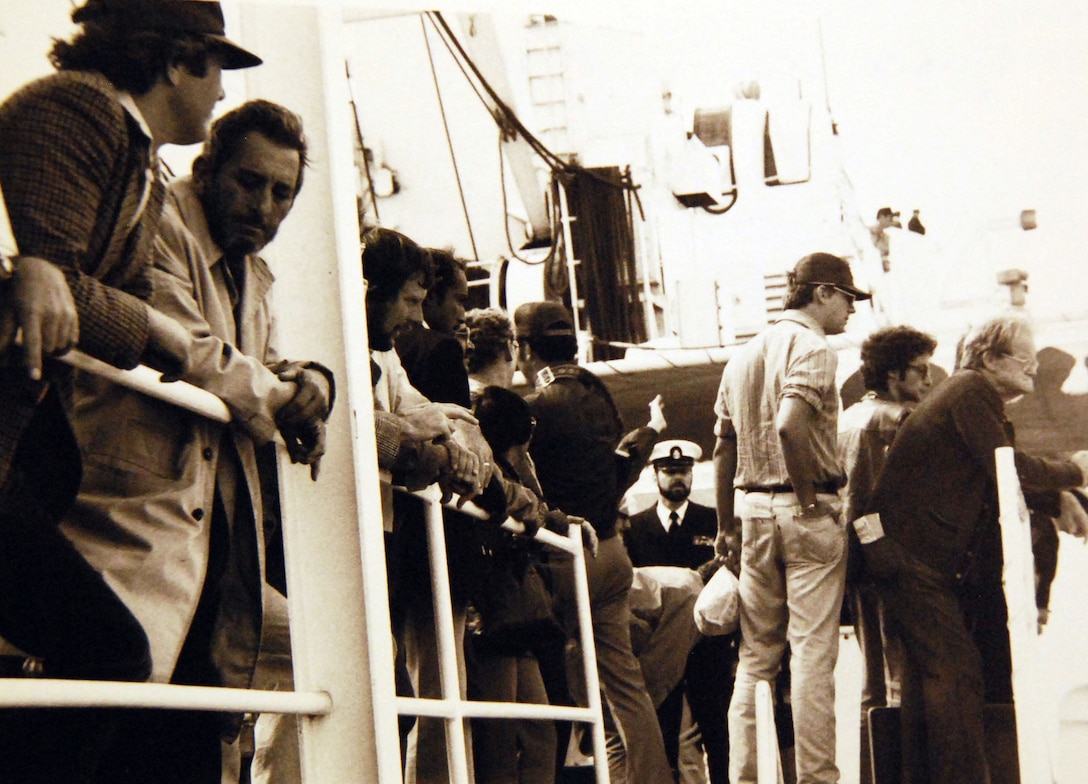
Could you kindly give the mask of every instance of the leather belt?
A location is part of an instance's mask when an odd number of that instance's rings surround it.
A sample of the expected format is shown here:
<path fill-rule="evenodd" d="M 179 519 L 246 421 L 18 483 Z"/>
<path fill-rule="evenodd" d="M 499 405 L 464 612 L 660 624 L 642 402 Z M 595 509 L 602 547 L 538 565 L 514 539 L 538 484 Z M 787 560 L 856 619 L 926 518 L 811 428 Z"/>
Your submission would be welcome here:
<path fill-rule="evenodd" d="M 795 491 L 791 484 L 780 484 L 778 485 L 756 486 L 757 485 L 743 486 L 740 489 L 746 492 L 753 493 L 791 493 Z M 828 480 L 830 481 L 819 483 L 815 483 L 814 488 L 816 493 L 829 494 L 837 494 L 839 490 L 843 485 L 842 480 Z"/>

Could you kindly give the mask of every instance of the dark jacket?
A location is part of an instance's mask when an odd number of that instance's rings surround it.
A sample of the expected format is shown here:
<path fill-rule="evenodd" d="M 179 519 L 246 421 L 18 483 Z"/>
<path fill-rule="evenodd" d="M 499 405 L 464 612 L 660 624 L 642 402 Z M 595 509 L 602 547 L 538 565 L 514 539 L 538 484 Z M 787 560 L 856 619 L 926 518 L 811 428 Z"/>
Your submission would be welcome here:
<path fill-rule="evenodd" d="M 602 541 L 615 535 L 619 501 L 625 491 L 634 483 L 645 464 L 658 435 L 652 428 L 641 427 L 624 437 L 623 425 L 613 400 L 602 382 L 590 372 L 575 365 L 558 365 L 550 367 L 555 380 L 540 389 L 528 399 L 537 423 L 530 449 L 546 502 L 568 514 L 588 519 Z M 616 454 L 622 438 L 630 445 L 626 454 Z"/>
<path fill-rule="evenodd" d="M 431 401 L 456 403 L 467 408 L 471 407 L 468 380 L 463 349 L 459 341 L 454 337 L 417 325 L 397 337 L 395 346 L 404 368 L 413 386 Z"/>
<path fill-rule="evenodd" d="M 996 389 L 977 371 L 961 369 L 932 391 L 904 422 L 891 446 L 868 511 L 878 511 L 886 534 L 928 566 L 957 579 L 966 579 L 969 565 L 976 577 L 991 578 L 1000 574 L 1001 549 L 997 498 L 995 448 L 1014 445 L 1013 427 L 1004 416 L 1004 404 Z M 1084 480 L 1077 466 L 1069 461 L 1041 459 L 1016 451 L 1015 464 L 1025 494 L 1047 493 L 1080 485 Z M 1044 505 L 1045 497 L 1034 496 L 1033 509 Z"/>
<path fill-rule="evenodd" d="M 456 338 L 419 326 L 398 337 L 395 350 L 413 387 L 433 402 L 452 403 L 470 407 L 468 377 L 462 348 Z M 400 574 L 395 586 L 398 591 L 424 599 L 431 595 L 423 503 L 418 499 L 397 492 L 394 496 L 396 521 L 393 547 L 398 554 Z M 456 601 L 464 601 L 477 592 L 485 522 L 447 508 L 444 512 L 444 526 L 451 590 Z M 506 503 L 501 484 L 497 479 L 475 501 L 493 515 L 500 513 Z"/>
<path fill-rule="evenodd" d="M 630 559 L 634 567 L 651 566 L 674 566 L 696 569 L 714 557 L 714 543 L 717 533 L 717 515 L 714 509 L 689 502 L 678 533 L 666 532 L 661 524 L 656 503 L 649 508 L 631 517 L 630 526 L 624 537 Z M 710 543 L 697 544 L 693 541 L 695 537 L 707 537 Z"/>

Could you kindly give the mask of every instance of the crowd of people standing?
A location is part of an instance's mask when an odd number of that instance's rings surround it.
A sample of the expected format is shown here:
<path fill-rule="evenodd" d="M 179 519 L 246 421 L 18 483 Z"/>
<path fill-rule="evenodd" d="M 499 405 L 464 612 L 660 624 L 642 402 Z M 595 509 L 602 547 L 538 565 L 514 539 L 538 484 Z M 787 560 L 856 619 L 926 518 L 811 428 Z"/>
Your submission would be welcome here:
<path fill-rule="evenodd" d="M 827 252 L 807 255 L 789 273 L 784 313 L 726 363 L 714 407 L 714 508 L 690 500 L 698 444 L 661 437 L 668 425 L 661 396 L 648 401 L 647 422 L 629 430 L 604 382 L 580 364 L 576 320 L 556 299 L 468 311 L 468 265 L 447 249 L 427 248 L 391 228 L 373 228 L 363 234 L 361 258 L 398 693 L 442 697 L 424 510 L 419 500 L 393 490 L 439 484 L 445 497 L 474 501 L 486 521 L 449 507 L 443 513 L 462 698 L 585 705 L 585 683 L 568 666 L 578 642 L 571 560 L 534 543 L 536 530 L 579 531 L 585 549 L 593 642 L 604 705 L 611 780 L 639 784 L 756 782 L 755 686 L 774 682 L 786 778 L 805 784 L 837 783 L 834 675 L 844 611 L 864 652 L 861 781 L 871 781 L 867 709 L 901 705 L 903 781 L 989 784 L 983 707 L 1013 702 L 993 450 L 1015 443 L 1004 407 L 1032 390 L 1038 366 L 1030 323 L 999 314 L 965 334 L 952 377 L 932 385 L 933 337 L 906 326 L 876 331 L 861 348 L 865 398 L 841 412 L 837 354 L 828 342 L 869 294 L 855 286 L 848 262 Z M 0 185 L 19 252 L 0 284 L 0 673 L 6 676 L 287 688 L 292 680 L 275 440 L 317 481 L 337 385 L 331 370 L 316 359 L 284 359 L 277 350 L 272 271 L 261 255 L 293 208 L 309 159 L 301 117 L 270 100 L 250 100 L 211 122 L 224 70 L 256 67 L 262 60 L 226 37 L 220 3 L 204 0 L 88 0 L 72 12 L 78 31 L 51 50 L 56 73 L 25 86 L 0 104 Z M 242 749 L 243 716 L 203 711 L 0 710 L 0 778 L 18 783 L 299 782 L 299 742 L 290 716 L 260 715 L 251 756 Z M 482 784 L 562 782 L 566 758 L 580 747 L 578 727 L 553 721 L 474 719 L 467 735 L 471 779 Z M 1081 487 L 1088 482 L 1088 453 L 1041 457 L 1017 451 L 1016 468 L 1042 542 L 1060 531 L 1088 535 Z M 230 411 L 230 424 L 215 423 L 56 360 L 73 347 L 123 369 L 142 363 L 218 395 Z M 410 717 L 400 723 L 405 783 L 449 781 L 443 721 Z M 717 570 L 733 572 L 739 593 L 737 631 L 719 636 L 700 635 L 691 608 Z M 157 156 L 162 144 L 203 144 L 189 174 L 167 181 Z M 660 497 L 641 514 L 627 515 L 622 499 L 648 465 Z M 510 517 L 526 529 L 517 536 L 499 527 Z"/>

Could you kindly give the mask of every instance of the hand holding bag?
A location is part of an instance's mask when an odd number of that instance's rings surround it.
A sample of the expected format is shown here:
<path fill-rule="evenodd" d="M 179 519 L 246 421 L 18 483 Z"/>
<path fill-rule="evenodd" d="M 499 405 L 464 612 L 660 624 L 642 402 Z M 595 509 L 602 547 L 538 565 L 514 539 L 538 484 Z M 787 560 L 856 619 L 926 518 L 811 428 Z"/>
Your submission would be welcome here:
<path fill-rule="evenodd" d="M 715 636 L 729 634 L 737 630 L 739 626 L 739 579 L 727 568 L 719 568 L 703 588 L 699 595 L 694 608 L 695 623 L 701 633 L 708 636 Z"/>

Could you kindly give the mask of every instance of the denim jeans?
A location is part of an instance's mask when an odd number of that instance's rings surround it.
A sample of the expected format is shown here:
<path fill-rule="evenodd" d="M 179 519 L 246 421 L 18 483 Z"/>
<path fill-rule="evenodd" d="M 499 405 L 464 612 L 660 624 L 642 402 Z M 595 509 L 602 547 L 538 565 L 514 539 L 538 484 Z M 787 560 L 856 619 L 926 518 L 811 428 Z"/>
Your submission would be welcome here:
<path fill-rule="evenodd" d="M 737 676 L 729 712 L 730 780 L 736 784 L 755 783 L 757 770 L 754 695 L 757 681 L 772 681 L 778 672 L 787 641 L 791 650 L 792 700 L 797 778 L 799 784 L 836 783 L 840 775 L 836 763 L 834 668 L 837 660 L 839 621 L 845 582 L 846 530 L 840 519 L 838 496 L 820 494 L 819 500 L 832 506 L 836 514 L 811 520 L 800 517 L 801 510 L 795 493 L 745 493 L 737 508 L 743 528 L 740 586 L 741 608 L 741 641 Z"/>

